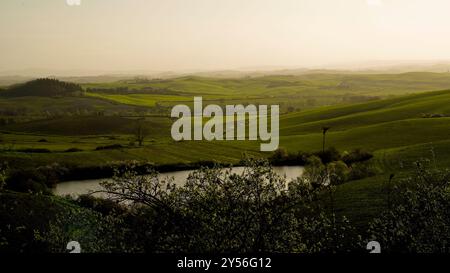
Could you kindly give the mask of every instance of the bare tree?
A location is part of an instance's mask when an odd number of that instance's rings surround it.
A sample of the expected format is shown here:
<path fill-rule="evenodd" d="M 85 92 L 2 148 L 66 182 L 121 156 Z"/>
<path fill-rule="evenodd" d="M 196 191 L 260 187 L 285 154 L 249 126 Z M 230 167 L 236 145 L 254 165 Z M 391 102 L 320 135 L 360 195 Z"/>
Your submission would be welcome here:
<path fill-rule="evenodd" d="M 322 128 L 323 138 L 323 144 L 322 142 L 323 146 L 323 154 L 325 151 L 325 144 L 326 134 L 330 128 L 331 127 L 324 127 Z"/>
<path fill-rule="evenodd" d="M 138 141 L 139 146 L 142 146 L 145 139 L 149 134 L 149 130 L 148 127 L 145 126 L 145 121 L 142 117 L 142 119 L 139 119 L 136 123 L 135 131 L 134 132 L 137 143 Z"/>

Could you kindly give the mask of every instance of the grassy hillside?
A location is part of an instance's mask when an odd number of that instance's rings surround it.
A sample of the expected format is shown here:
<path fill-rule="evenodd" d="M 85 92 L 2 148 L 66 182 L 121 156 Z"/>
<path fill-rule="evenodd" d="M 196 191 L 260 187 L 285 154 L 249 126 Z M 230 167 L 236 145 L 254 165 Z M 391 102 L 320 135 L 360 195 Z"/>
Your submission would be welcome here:
<path fill-rule="evenodd" d="M 321 144 L 321 128 L 325 126 L 332 127 L 327 135 L 327 143 L 340 149 L 365 148 L 373 151 L 420 144 L 444 141 L 450 139 L 450 91 L 438 91 L 422 94 L 405 96 L 393 99 L 389 99 L 368 103 L 339 107 L 330 107 L 299 113 L 290 114 L 281 118 L 281 145 L 291 150 L 304 150 L 319 149 Z M 439 114 L 439 118 L 425 118 L 429 114 Z"/>
<path fill-rule="evenodd" d="M 42 119 L 63 116 L 97 115 L 101 114 L 106 115 L 114 115 L 120 113 L 123 115 L 130 115 L 147 110 L 143 107 L 121 104 L 110 101 L 97 98 L 92 98 L 79 96 L 75 97 L 37 97 L 29 96 L 9 98 L 0 96 L 0 119 L 8 119 L 16 121 Z"/>
<path fill-rule="evenodd" d="M 450 88 L 450 73 L 419 73 L 354 75 L 348 74 L 322 74 L 318 73 L 292 76 L 288 75 L 282 76 L 274 75 L 228 79 L 191 76 L 169 79 L 141 80 L 124 80 L 115 82 L 84 84 L 83 87 L 88 90 L 87 94 L 94 97 L 98 97 L 116 102 L 143 106 L 152 106 L 157 102 L 161 105 L 171 106 L 182 101 L 190 103 L 194 95 L 203 96 L 205 101 L 221 105 L 242 103 L 265 104 L 280 104 L 282 112 L 308 109 L 320 106 L 360 102 L 400 95 L 429 91 L 446 89 Z M 125 96 L 118 94 L 119 90 L 123 91 Z"/>
<path fill-rule="evenodd" d="M 420 118 L 432 114 L 438 114 L 444 116 L 450 116 L 450 91 L 438 91 L 389 99 L 355 105 L 328 107 L 301 113 L 296 113 L 284 116 L 281 122 L 284 130 L 281 134 L 285 135 L 307 133 L 315 130 L 324 126 L 330 126 L 337 130 L 341 130 L 392 121 L 396 121 L 405 119 Z"/>
<path fill-rule="evenodd" d="M 135 94 L 123 95 L 111 94 L 91 93 L 87 93 L 87 96 L 95 98 L 99 98 L 127 105 L 132 105 L 141 106 L 152 107 L 156 105 L 156 103 L 161 103 L 170 102 L 168 103 L 177 102 L 189 102 L 193 97 L 182 96 L 150 94 Z"/>
<path fill-rule="evenodd" d="M 226 163 L 236 163 L 246 154 L 257 157 L 268 157 L 272 153 L 260 153 L 259 142 L 239 141 L 192 141 L 174 142 L 169 135 L 172 121 L 166 114 L 152 115 L 143 114 L 149 133 L 141 147 L 136 145 L 134 133 L 139 112 L 165 105 L 184 103 L 190 104 L 194 95 L 205 93 L 206 103 L 260 103 L 272 104 L 283 101 L 285 109 L 290 105 L 303 110 L 285 114 L 280 117 L 280 146 L 289 152 L 322 150 L 322 127 L 327 126 L 331 127 L 326 136 L 326 147 L 334 146 L 342 152 L 360 148 L 373 152 L 375 157 L 370 161 L 383 171 L 377 176 L 346 183 L 338 187 L 336 195 L 337 212 L 349 216 L 353 222 L 363 225 L 383 209 L 384 203 L 382 189 L 390 174 L 395 172 L 397 180 L 413 168 L 414 162 L 422 158 L 429 158 L 433 167 L 450 167 L 450 90 L 431 91 L 438 86 L 447 88 L 450 76 L 446 74 L 409 73 L 400 75 L 318 75 L 300 76 L 268 76 L 256 79 L 252 78 L 230 80 L 193 77 L 135 83 L 131 82 L 121 82 L 102 84 L 88 84 L 83 87 L 112 88 L 123 85 L 132 90 L 152 86 L 154 90 L 169 90 L 168 94 L 150 93 L 122 94 L 103 92 L 90 92 L 86 97 L 62 97 L 58 98 L 38 97 L 0 98 L 0 105 L 14 109 L 25 107 L 29 113 L 40 113 L 44 110 L 62 114 L 0 126 L 0 162 L 8 162 L 10 166 L 35 167 L 56 163 L 68 166 L 98 166 L 125 160 L 147 161 L 157 164 L 179 164 L 213 160 Z M 345 100 L 344 89 L 352 95 L 377 96 L 385 98 L 357 103 Z M 335 104 L 331 106 L 301 108 L 308 98 L 320 98 L 320 104 Z M 80 114 L 80 109 L 89 109 L 90 114 Z M 111 149 L 97 149 L 105 146 L 115 146 Z M 420 91 L 430 91 L 415 94 L 409 94 Z"/>
<path fill-rule="evenodd" d="M 134 140 L 133 132 L 136 122 L 133 118 L 102 116 L 90 117 L 69 117 L 15 124 L 2 127 L 3 132 L 0 136 L 3 140 L 0 146 L 5 151 L 2 155 L 3 160 L 17 160 L 24 164 L 29 161 L 35 164 L 47 164 L 53 161 L 73 164 L 94 165 L 114 161 L 133 159 L 153 162 L 159 164 L 190 162 L 214 159 L 218 161 L 235 162 L 240 160 L 244 152 L 260 156 L 269 156 L 270 153 L 259 153 L 259 142 L 235 141 L 196 142 L 192 141 L 174 142 L 170 136 L 171 119 L 164 117 L 147 117 L 145 122 L 150 130 L 143 147 L 129 146 Z M 378 159 L 386 153 L 393 159 L 396 149 L 402 149 L 402 157 L 408 157 L 408 150 L 412 154 L 420 154 L 416 149 L 423 150 L 420 145 L 431 147 L 436 143 L 442 143 L 436 150 L 445 149 L 446 141 L 450 139 L 450 118 L 445 116 L 450 113 L 450 91 L 439 91 L 410 95 L 366 103 L 328 107 L 284 115 L 280 118 L 280 146 L 291 152 L 298 151 L 316 151 L 322 148 L 322 138 L 321 127 L 326 126 L 332 127 L 327 135 L 327 146 L 333 146 L 342 151 L 358 148 L 362 148 L 375 152 Z M 27 148 L 38 148 L 49 149 L 51 153 L 31 153 L 17 152 Z M 116 150 L 96 151 L 98 146 L 119 144 L 124 147 Z M 423 114 L 441 114 L 440 118 L 424 118 Z M 77 147 L 83 151 L 68 153 L 64 151 Z M 443 153 L 442 160 L 447 160 L 447 156 Z M 429 156 L 427 151 L 421 156 Z"/>
<path fill-rule="evenodd" d="M 116 82 L 100 84 L 84 84 L 84 88 L 110 88 L 125 87 L 129 89 L 141 89 L 147 87 L 152 87 L 156 89 L 165 89 L 186 94 L 218 95 L 222 96 L 247 94 L 245 95 L 289 95 L 295 93 L 314 94 L 334 93 L 341 96 L 347 92 L 369 95 L 396 95 L 415 92 L 428 91 L 450 88 L 450 73 L 435 73 L 415 72 L 417 73 L 393 74 L 380 74 L 362 75 L 340 74 L 310 74 L 294 76 L 266 76 L 251 78 L 252 77 L 233 79 L 211 78 L 192 76 L 162 80 L 155 80 L 141 81 L 125 80 Z"/>
<path fill-rule="evenodd" d="M 150 161 L 159 164 L 186 162 L 214 159 L 219 161 L 238 162 L 244 152 L 268 157 L 270 153 L 259 153 L 259 143 L 246 141 L 232 142 L 174 142 L 170 135 L 171 120 L 168 116 L 171 105 L 181 103 L 192 104 L 193 96 L 204 95 L 204 104 L 253 103 L 275 104 L 280 103 L 285 110 L 291 106 L 295 109 L 312 108 L 281 115 L 280 121 L 280 146 L 291 152 L 320 150 L 322 146 L 321 128 L 325 126 L 332 127 L 327 135 L 327 146 L 333 146 L 342 151 L 358 148 L 362 148 L 375 152 L 379 157 L 385 152 L 391 154 L 401 148 L 405 157 L 406 150 L 433 143 L 442 143 L 450 138 L 450 91 L 429 91 L 437 88 L 450 86 L 450 73 L 406 73 L 381 75 L 315 74 L 292 76 L 269 76 L 229 79 L 192 76 L 162 80 L 133 79 L 107 83 L 84 84 L 83 88 L 91 90 L 85 96 L 63 97 L 32 97 L 0 98 L 3 115 L 15 114 L 19 120 L 11 123 L 5 122 L 0 127 L 0 147 L 3 151 L 1 159 L 35 165 L 55 162 L 88 165 L 95 165 L 115 161 L 132 159 Z M 140 116 L 146 116 L 144 123 L 150 129 L 142 147 L 135 147 L 136 118 Z M 121 149 L 109 150 L 97 150 L 98 146 L 121 145 Z M 360 104 L 348 99 L 357 96 L 371 99 Z M 153 109 L 158 109 L 159 117 L 148 113 Z M 391 97 L 389 96 L 430 90 L 426 92 Z M 47 149 L 46 153 L 29 152 L 30 150 Z M 324 104 L 335 104 L 332 106 L 316 107 Z M 384 99 L 373 100 L 375 97 L 389 97 Z"/>
<path fill-rule="evenodd" d="M 14 124 L 3 127 L 3 130 L 14 132 L 22 132 L 35 134 L 68 136 L 103 135 L 131 135 L 135 129 L 136 125 L 136 118 L 130 118 L 110 116 L 81 116 L 79 117 L 65 117 L 41 120 Z M 171 121 L 169 117 L 153 117 L 146 120 L 145 123 L 151 130 L 152 137 L 162 136 L 167 137 L 169 133 L 163 130 L 169 128 Z"/>

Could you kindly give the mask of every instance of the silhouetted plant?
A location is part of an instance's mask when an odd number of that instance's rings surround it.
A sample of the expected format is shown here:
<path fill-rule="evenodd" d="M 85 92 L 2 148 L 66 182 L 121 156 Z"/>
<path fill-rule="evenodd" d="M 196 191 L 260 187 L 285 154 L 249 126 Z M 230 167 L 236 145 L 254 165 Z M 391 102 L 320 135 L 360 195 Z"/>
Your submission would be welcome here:
<path fill-rule="evenodd" d="M 134 134 L 137 142 L 139 146 L 142 146 L 146 137 L 149 135 L 149 128 L 145 125 L 144 121 L 145 121 L 144 119 L 140 119 L 136 121 L 135 129 L 134 130 Z"/>
<path fill-rule="evenodd" d="M 322 151 L 314 153 L 314 155 L 318 156 L 324 164 L 331 163 L 329 162 L 337 161 L 341 160 L 341 155 L 339 151 L 334 147 L 330 147 L 324 151 Z"/>
<path fill-rule="evenodd" d="M 5 164 L 0 164 L 0 192 L 3 189 L 6 183 L 7 173 L 7 165 Z"/>
<path fill-rule="evenodd" d="M 323 148 L 322 150 L 324 154 L 325 152 L 325 146 L 326 134 L 328 131 L 329 130 L 332 128 L 328 127 L 322 127 L 323 139 Z"/>

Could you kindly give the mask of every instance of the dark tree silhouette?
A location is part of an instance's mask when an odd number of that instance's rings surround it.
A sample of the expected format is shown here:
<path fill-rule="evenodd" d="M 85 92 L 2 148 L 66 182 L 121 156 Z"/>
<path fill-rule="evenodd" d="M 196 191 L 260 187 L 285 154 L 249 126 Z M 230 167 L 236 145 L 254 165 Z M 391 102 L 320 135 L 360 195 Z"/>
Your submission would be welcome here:
<path fill-rule="evenodd" d="M 56 79 L 43 78 L 30 81 L 25 83 L 12 86 L 0 94 L 1 95 L 9 97 L 37 96 L 60 96 L 69 95 L 83 90 L 81 86 L 77 84 L 68 82 L 60 81 Z"/>
<path fill-rule="evenodd" d="M 323 154 L 325 151 L 325 145 L 326 135 L 327 131 L 331 128 L 329 127 L 324 127 L 322 128 L 323 138 Z"/>
<path fill-rule="evenodd" d="M 138 141 L 139 146 L 142 146 L 145 139 L 148 135 L 149 134 L 149 130 L 148 127 L 145 126 L 144 119 L 139 119 L 136 123 L 135 131 L 134 132 L 137 143 Z"/>

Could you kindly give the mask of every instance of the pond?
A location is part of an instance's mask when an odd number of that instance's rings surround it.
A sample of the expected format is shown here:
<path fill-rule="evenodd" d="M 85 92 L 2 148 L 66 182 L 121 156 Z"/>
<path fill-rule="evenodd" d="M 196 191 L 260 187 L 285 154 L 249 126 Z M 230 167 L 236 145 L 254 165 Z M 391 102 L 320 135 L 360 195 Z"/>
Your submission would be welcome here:
<path fill-rule="evenodd" d="M 53 193 L 60 196 L 67 195 L 77 196 L 82 194 L 86 194 L 93 191 L 101 190 L 100 182 L 104 181 L 109 179 L 94 179 L 90 180 L 72 181 L 59 183 L 53 190 Z M 283 176 L 285 175 L 288 181 L 295 179 L 301 176 L 305 167 L 297 166 L 279 166 L 273 168 L 276 173 Z M 177 171 L 161 173 L 160 176 L 163 177 L 173 177 L 176 184 L 181 185 L 185 182 L 188 176 L 193 170 L 186 170 L 184 171 Z M 233 167 L 231 172 L 239 174 L 243 172 L 244 167 Z"/>

